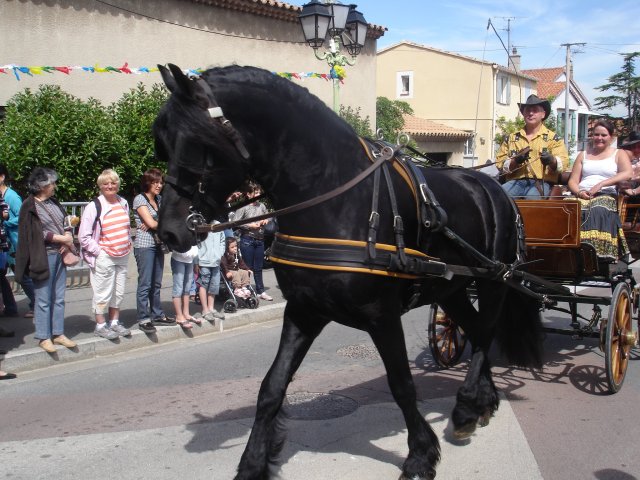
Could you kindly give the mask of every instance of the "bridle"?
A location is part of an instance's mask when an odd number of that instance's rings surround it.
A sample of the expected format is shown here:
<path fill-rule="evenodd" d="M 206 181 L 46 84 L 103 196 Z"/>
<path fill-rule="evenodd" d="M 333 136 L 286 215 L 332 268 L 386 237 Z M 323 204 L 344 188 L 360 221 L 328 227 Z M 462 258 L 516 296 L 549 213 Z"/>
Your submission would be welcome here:
<path fill-rule="evenodd" d="M 198 181 L 190 184 L 180 181 L 180 176 L 165 175 L 165 182 L 169 184 L 182 196 L 191 199 L 192 204 L 189 208 L 189 214 L 185 220 L 187 228 L 196 234 L 200 233 L 217 232 L 236 227 L 249 223 L 274 217 L 289 214 L 312 207 L 329 200 L 349 190 L 361 182 L 388 161 L 392 161 L 400 147 L 392 148 L 388 145 L 381 148 L 378 158 L 367 168 L 348 182 L 324 194 L 285 208 L 265 214 L 241 220 L 214 224 L 207 223 L 200 210 L 203 203 L 215 207 L 207 197 L 206 185 L 207 173 L 206 166 L 202 173 L 187 169 L 191 174 L 199 177 Z M 239 132 L 233 126 L 229 120 L 225 118 L 221 107 L 219 106 L 209 85 L 201 76 L 193 80 L 204 92 L 207 98 L 207 104 L 206 109 L 212 124 L 221 126 L 224 134 L 234 145 L 236 149 L 244 159 L 249 159 L 250 155 Z M 231 208 L 224 209 L 226 213 L 240 208 L 257 200 L 263 196 L 253 198 L 235 205 Z"/>
<path fill-rule="evenodd" d="M 187 227 L 190 231 L 195 231 L 199 225 L 206 225 L 205 217 L 200 213 L 202 204 L 208 204 L 215 209 L 218 205 L 211 201 L 207 195 L 206 186 L 207 173 L 206 168 L 201 172 L 196 172 L 190 169 L 186 170 L 194 176 L 200 177 L 198 182 L 180 182 L 180 173 L 177 177 L 170 175 L 165 175 L 165 182 L 169 184 L 182 196 L 191 199 L 192 204 L 189 208 L 190 213 L 187 217 L 186 221 Z M 229 141 L 233 143 L 236 149 L 245 160 L 249 159 L 250 155 L 244 143 L 240 134 L 231 123 L 224 115 L 222 109 L 217 102 L 213 93 L 207 82 L 201 77 L 197 77 L 192 80 L 202 89 L 207 99 L 207 103 L 206 108 L 210 122 L 215 126 L 218 125 L 222 128 L 222 132 Z"/>

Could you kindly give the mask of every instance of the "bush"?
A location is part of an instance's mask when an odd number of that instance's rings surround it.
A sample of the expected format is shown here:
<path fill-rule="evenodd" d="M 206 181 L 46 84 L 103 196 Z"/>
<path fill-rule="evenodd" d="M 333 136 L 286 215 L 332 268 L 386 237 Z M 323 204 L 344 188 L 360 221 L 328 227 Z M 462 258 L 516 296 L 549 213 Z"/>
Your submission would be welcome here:
<path fill-rule="evenodd" d="M 91 199 L 97 193 L 96 178 L 105 168 L 114 168 L 122 178 L 122 194 L 130 198 L 142 172 L 154 164 L 151 124 L 167 95 L 160 86 L 153 86 L 150 93 L 140 84 L 112 105 L 104 108 L 95 98 L 83 101 L 63 91 L 59 86 L 43 85 L 34 94 L 29 88 L 17 94 L 8 102 L 5 117 L 0 124 L 0 161 L 6 164 L 14 179 L 13 186 L 24 195 L 26 191 L 26 180 L 36 166 L 52 167 L 59 175 L 57 198 L 63 201 L 79 201 Z"/>

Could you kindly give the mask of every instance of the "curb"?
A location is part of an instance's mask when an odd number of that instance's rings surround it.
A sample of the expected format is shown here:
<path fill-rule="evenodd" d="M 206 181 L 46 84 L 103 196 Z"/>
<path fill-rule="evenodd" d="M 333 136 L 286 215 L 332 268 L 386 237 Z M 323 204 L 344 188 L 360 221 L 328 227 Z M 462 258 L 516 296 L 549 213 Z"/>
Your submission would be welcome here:
<path fill-rule="evenodd" d="M 219 333 L 251 324 L 270 321 L 282 318 L 286 302 L 280 302 L 275 304 L 262 306 L 255 310 L 241 310 L 232 314 L 226 314 L 226 319 L 222 321 L 217 320 L 215 326 L 204 320 L 201 326 L 194 325 L 193 329 L 186 331 L 177 325 L 173 326 L 156 327 L 156 333 L 148 335 L 136 328 L 132 329 L 130 337 L 122 337 L 112 340 L 96 337 L 77 340 L 77 348 L 72 349 L 56 346 L 56 352 L 50 354 L 37 347 L 25 349 L 21 351 L 9 352 L 2 360 L 2 370 L 17 373 L 21 373 L 60 364 L 96 358 L 100 356 L 110 355 L 170 342 L 186 338 L 190 338 Z"/>

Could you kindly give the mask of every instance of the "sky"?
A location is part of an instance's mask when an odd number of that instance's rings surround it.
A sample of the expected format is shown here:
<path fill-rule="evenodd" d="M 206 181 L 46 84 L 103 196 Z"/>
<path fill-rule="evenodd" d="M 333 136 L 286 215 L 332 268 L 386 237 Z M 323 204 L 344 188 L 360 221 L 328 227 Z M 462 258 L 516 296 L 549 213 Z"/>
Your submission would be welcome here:
<path fill-rule="evenodd" d="M 623 59 L 621 53 L 640 51 L 640 0 L 619 0 L 612 2 L 585 0 L 450 0 L 359 0 L 357 4 L 368 23 L 384 26 L 389 30 L 378 41 L 378 50 L 405 40 L 507 66 L 507 54 L 501 42 L 506 46 L 509 38 L 521 56 L 521 69 L 544 68 L 564 66 L 566 62 L 566 47 L 561 44 L 585 42 L 584 46 L 571 46 L 571 53 L 574 69 L 574 80 L 593 105 L 595 97 L 607 95 L 594 88 L 608 82 L 608 77 L 622 71 Z M 616 108 L 611 114 L 626 116 L 625 108 Z M 486 29 L 490 19 L 498 35 L 491 28 Z M 640 75 L 640 62 L 636 62 L 636 74 Z"/>

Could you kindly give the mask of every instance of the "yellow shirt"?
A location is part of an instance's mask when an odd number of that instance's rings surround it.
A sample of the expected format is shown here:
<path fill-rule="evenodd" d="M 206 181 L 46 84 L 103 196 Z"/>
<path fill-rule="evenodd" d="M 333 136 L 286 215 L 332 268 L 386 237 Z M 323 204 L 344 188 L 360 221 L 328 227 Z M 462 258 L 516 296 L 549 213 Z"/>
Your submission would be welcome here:
<path fill-rule="evenodd" d="M 501 145 L 496 158 L 496 165 L 502 172 L 505 163 L 509 158 L 515 156 L 517 152 L 530 146 L 529 160 L 517 168 L 515 162 L 511 162 L 510 168 L 512 172 L 506 174 L 506 181 L 529 178 L 530 179 L 542 179 L 551 183 L 557 183 L 559 173 L 566 171 L 569 167 L 568 153 L 562 139 L 543 124 L 530 142 L 526 137 L 524 129 L 509 135 L 508 139 Z M 545 148 L 557 159 L 557 169 L 553 171 L 543 165 L 539 158 Z"/>

